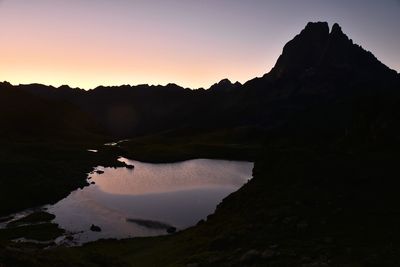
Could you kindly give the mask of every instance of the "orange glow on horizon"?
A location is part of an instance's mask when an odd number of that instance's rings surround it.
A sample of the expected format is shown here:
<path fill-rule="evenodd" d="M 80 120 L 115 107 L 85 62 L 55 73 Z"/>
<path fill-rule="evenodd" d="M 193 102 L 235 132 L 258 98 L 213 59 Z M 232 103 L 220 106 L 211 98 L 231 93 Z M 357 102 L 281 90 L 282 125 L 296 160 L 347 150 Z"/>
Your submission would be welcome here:
<path fill-rule="evenodd" d="M 387 23 L 383 20 L 374 20 L 362 13 L 357 16 L 353 13 L 359 11 L 357 6 L 348 16 L 335 7 L 335 3 L 315 2 L 308 0 L 304 3 L 288 4 L 281 1 L 256 1 L 251 4 L 245 1 L 212 0 L 196 1 L 164 0 L 73 1 L 61 0 L 0 0 L 0 81 L 7 81 L 15 85 L 20 84 L 38 83 L 55 86 L 66 85 L 88 89 L 102 85 L 106 86 L 128 84 L 160 84 L 175 83 L 183 87 L 196 88 L 208 88 L 213 84 L 225 78 L 243 83 L 255 77 L 261 76 L 271 69 L 279 56 L 285 43 L 291 39 L 302 30 L 308 21 L 320 21 L 339 22 L 350 36 L 354 36 L 354 40 L 375 54 L 379 59 L 390 67 L 399 69 L 397 34 L 398 28 L 395 23 Z M 381 4 L 373 2 L 374 15 L 379 8 L 386 18 L 397 18 L 399 6 L 393 4 L 391 8 L 386 8 Z M 361 28 L 353 25 L 365 25 L 380 22 L 369 27 Z M 288 12 L 296 15 L 287 16 Z"/>
<path fill-rule="evenodd" d="M 213 84 L 225 78 L 229 79 L 233 82 L 238 81 L 243 83 L 257 76 L 261 76 L 268 71 L 260 72 L 256 70 L 249 71 L 254 74 L 242 73 L 235 73 L 234 70 L 223 69 L 211 71 L 207 66 L 194 68 L 180 68 L 176 66 L 168 66 L 171 68 L 165 68 L 164 65 L 154 65 L 139 69 L 133 68 L 123 68 L 121 64 L 110 65 L 111 62 L 107 62 L 110 69 L 106 68 L 96 68 L 95 60 L 92 64 L 79 64 L 80 66 L 85 65 L 89 65 L 86 67 L 77 67 L 73 66 L 69 67 L 68 64 L 62 64 L 54 65 L 50 62 L 43 61 L 32 64 L 19 64 L 15 61 L 10 63 L 0 65 L 1 80 L 9 82 L 14 85 L 37 83 L 58 87 L 62 85 L 68 85 L 71 87 L 78 87 L 82 89 L 93 89 L 100 85 L 104 86 L 135 85 L 141 84 L 158 85 L 165 85 L 169 83 L 174 83 L 181 86 L 193 89 L 201 88 L 208 88 Z"/>
<path fill-rule="evenodd" d="M 265 43 L 243 42 L 242 36 L 232 31 L 227 37 L 225 29 L 220 29 L 222 38 L 218 37 L 208 27 L 204 29 L 186 17 L 186 25 L 178 16 L 170 15 L 162 10 L 154 10 L 151 2 L 139 4 L 121 0 L 120 5 L 108 3 L 72 2 L 60 0 L 53 1 L 41 0 L 34 3 L 17 0 L 0 2 L 0 25 L 6 25 L 0 37 L 0 81 L 7 81 L 15 85 L 20 84 L 40 83 L 57 87 L 63 85 L 88 89 L 92 89 L 100 85 L 108 86 L 127 84 L 133 85 L 142 84 L 164 85 L 170 83 L 175 83 L 183 87 L 196 88 L 207 88 L 225 78 L 242 82 L 264 74 L 272 67 L 271 56 L 276 59 L 281 51 L 274 50 L 270 53 L 265 53 L 263 47 Z M 253 51 L 264 51 L 261 55 Z"/>
<path fill-rule="evenodd" d="M 137 44 L 130 48 L 117 42 L 101 42 L 92 47 L 93 40 L 86 40 L 81 45 L 55 40 L 22 40 L 2 43 L 0 54 L 0 79 L 5 80 L 13 84 L 20 84 L 39 83 L 58 87 L 66 84 L 72 87 L 79 87 L 85 89 L 91 89 L 101 85 L 106 86 L 128 84 L 132 85 L 141 84 L 160 84 L 175 83 L 184 87 L 195 88 L 207 88 L 224 78 L 228 78 L 234 81 L 244 82 L 257 76 L 266 73 L 272 67 L 273 63 L 268 63 L 263 60 L 253 60 L 246 68 L 242 67 L 243 62 L 249 61 L 249 59 L 232 56 L 232 53 L 219 53 L 216 48 L 211 49 L 206 47 L 202 50 L 198 47 L 185 53 L 179 43 L 169 40 L 169 47 L 164 47 L 157 45 L 145 47 L 145 44 Z M 28 42 L 29 46 L 21 45 Z"/>

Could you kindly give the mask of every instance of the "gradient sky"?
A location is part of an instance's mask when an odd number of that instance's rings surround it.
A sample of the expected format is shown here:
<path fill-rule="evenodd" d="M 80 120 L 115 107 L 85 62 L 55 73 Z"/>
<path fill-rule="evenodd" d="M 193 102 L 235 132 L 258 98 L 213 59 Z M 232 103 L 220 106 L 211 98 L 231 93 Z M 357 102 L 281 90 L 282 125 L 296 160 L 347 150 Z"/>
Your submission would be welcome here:
<path fill-rule="evenodd" d="M 207 87 L 224 78 L 244 82 L 269 71 L 282 51 L 283 45 L 303 29 L 308 21 L 319 21 L 338 22 L 346 34 L 356 42 L 372 52 L 384 63 L 400 72 L 400 0 L 224 0 L 0 0 L 0 80 L 5 80 L 15 84 L 35 82 L 57 86 L 64 84 L 87 89 L 102 85 L 139 84 L 143 83 L 164 84 L 171 82 L 190 88 Z"/>

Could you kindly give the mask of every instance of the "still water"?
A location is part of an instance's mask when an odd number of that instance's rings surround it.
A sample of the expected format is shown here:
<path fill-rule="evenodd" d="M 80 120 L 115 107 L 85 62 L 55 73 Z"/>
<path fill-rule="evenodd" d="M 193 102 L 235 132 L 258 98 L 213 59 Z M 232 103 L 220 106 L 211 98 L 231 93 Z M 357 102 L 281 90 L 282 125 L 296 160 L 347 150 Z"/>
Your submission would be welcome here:
<path fill-rule="evenodd" d="M 123 168 L 109 168 L 97 167 L 95 171 L 89 175 L 90 186 L 74 191 L 66 198 L 53 205 L 47 207 L 49 213 L 56 215 L 55 222 L 72 235 L 75 243 L 79 244 L 104 238 L 123 238 L 145 236 L 151 236 L 167 234 L 167 230 L 176 228 L 178 231 L 194 225 L 200 220 L 206 218 L 226 196 L 237 190 L 252 177 L 253 163 L 221 160 L 197 159 L 177 163 L 161 164 L 142 163 L 137 161 L 120 158 L 119 160 L 135 167 L 133 169 Z M 90 231 L 91 224 L 101 227 L 101 232 Z"/>

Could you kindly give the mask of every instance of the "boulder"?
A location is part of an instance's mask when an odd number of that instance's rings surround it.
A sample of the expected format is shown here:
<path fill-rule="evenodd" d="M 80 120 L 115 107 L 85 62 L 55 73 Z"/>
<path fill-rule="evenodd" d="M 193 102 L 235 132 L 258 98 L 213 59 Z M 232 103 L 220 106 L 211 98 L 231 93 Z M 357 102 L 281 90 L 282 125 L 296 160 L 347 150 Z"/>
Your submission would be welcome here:
<path fill-rule="evenodd" d="M 167 233 L 171 234 L 176 232 L 177 231 L 176 227 L 170 227 L 166 229 Z"/>
<path fill-rule="evenodd" d="M 91 231 L 96 232 L 101 232 L 102 230 L 100 227 L 93 224 L 92 224 L 90 228 Z"/>
<path fill-rule="evenodd" d="M 134 169 L 134 165 L 126 165 L 126 168 L 131 170 Z"/>
<path fill-rule="evenodd" d="M 244 254 L 242 256 L 240 259 L 240 261 L 244 263 L 248 262 L 252 262 L 259 259 L 261 257 L 261 253 L 258 251 L 253 249 L 248 251 Z"/>

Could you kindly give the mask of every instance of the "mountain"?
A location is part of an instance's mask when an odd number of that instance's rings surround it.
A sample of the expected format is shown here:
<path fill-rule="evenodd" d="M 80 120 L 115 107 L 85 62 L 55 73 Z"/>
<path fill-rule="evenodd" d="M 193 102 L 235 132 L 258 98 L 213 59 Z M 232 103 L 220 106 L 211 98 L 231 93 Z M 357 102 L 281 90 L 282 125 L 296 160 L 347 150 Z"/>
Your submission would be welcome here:
<path fill-rule="evenodd" d="M 14 87 L 10 84 L 5 82 L 0 84 L 0 122 L 1 126 L 0 133 L 0 138 L 8 140 L 24 139 L 29 140 L 61 140 L 59 139 L 71 140 L 84 138 L 90 138 L 94 135 L 105 135 L 101 128 L 90 115 L 82 111 L 79 107 L 63 98 L 52 99 L 46 94 L 40 95 L 28 92 L 19 87 Z M 33 85 L 28 87 L 40 88 L 36 92 L 42 92 L 50 88 L 42 85 Z M 62 91 L 57 91 L 56 94 L 62 93 Z"/>
<path fill-rule="evenodd" d="M 209 90 L 215 90 L 222 91 L 220 90 L 227 91 L 228 91 L 236 89 L 241 87 L 242 85 L 241 83 L 237 82 L 233 83 L 228 79 L 224 79 L 217 83 L 216 83 L 209 88 Z"/>
<path fill-rule="evenodd" d="M 285 45 L 282 54 L 271 71 L 262 77 L 251 80 L 242 85 L 225 79 L 207 89 L 190 90 L 173 84 L 165 86 L 150 86 L 146 85 L 111 87 L 99 87 L 93 90 L 86 91 L 65 86 L 58 88 L 39 85 L 30 85 L 16 86 L 12 89 L 31 93 L 51 101 L 62 101 L 78 107 L 88 117 L 93 118 L 93 123 L 100 125 L 108 135 L 120 138 L 142 135 L 181 128 L 195 128 L 209 131 L 218 129 L 248 126 L 260 127 L 284 134 L 294 131 L 305 136 L 314 130 L 322 134 L 337 137 L 348 131 L 370 109 L 376 110 L 373 120 L 382 120 L 382 116 L 387 116 L 387 109 L 393 107 L 392 115 L 397 114 L 396 99 L 398 100 L 399 74 L 383 64 L 370 53 L 347 37 L 338 24 L 334 24 L 331 31 L 327 22 L 310 23 L 295 37 Z"/>
<path fill-rule="evenodd" d="M 284 79 L 296 77 L 301 78 L 309 77 L 316 74 L 327 73 L 333 74 L 340 72 L 350 74 L 367 79 L 371 74 L 381 77 L 389 77 L 398 74 L 386 66 L 376 59 L 374 55 L 356 44 L 344 34 L 341 28 L 338 24 L 334 24 L 330 32 L 328 23 L 324 22 L 318 22 L 316 23 L 308 23 L 304 30 L 292 40 L 286 44 L 280 57 L 269 75 L 276 79 Z"/>
<path fill-rule="evenodd" d="M 334 24 L 331 30 L 326 22 L 308 23 L 302 32 L 286 44 L 281 55 L 273 69 L 262 77 L 251 80 L 243 85 L 246 95 L 241 98 L 243 103 L 248 103 L 252 107 L 259 105 L 259 108 L 251 108 L 247 110 L 251 117 L 260 116 L 259 121 L 269 126 L 276 125 L 279 130 L 300 135 L 313 135 L 337 137 L 347 132 L 357 124 L 361 124 L 360 118 L 368 117 L 367 113 L 374 114 L 375 118 L 368 118 L 369 122 L 373 124 L 372 120 L 385 121 L 388 109 L 397 110 L 395 99 L 399 99 L 399 75 L 376 59 L 372 54 L 356 44 L 345 35 L 338 24 Z"/>

